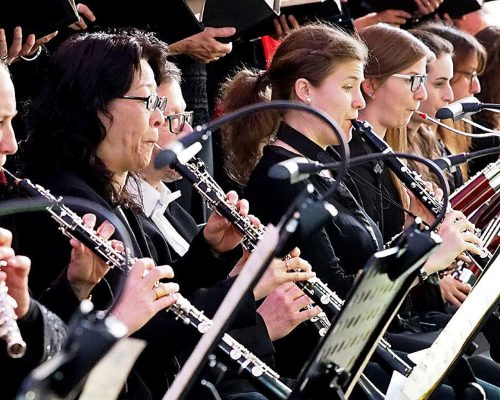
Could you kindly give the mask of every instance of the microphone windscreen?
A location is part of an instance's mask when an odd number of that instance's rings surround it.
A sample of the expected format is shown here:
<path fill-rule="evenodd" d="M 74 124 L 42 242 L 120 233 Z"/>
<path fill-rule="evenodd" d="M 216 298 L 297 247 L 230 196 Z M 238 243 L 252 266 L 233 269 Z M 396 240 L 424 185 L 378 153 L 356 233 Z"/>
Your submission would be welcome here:
<path fill-rule="evenodd" d="M 454 117 L 454 113 L 448 108 L 440 108 L 436 113 L 435 118 L 440 119 L 450 119 Z"/>
<path fill-rule="evenodd" d="M 268 172 L 268 176 L 273 179 L 281 180 L 285 180 L 290 179 L 291 175 L 291 174 L 288 168 L 287 168 L 283 165 L 279 164 L 275 164 L 270 168 Z"/>

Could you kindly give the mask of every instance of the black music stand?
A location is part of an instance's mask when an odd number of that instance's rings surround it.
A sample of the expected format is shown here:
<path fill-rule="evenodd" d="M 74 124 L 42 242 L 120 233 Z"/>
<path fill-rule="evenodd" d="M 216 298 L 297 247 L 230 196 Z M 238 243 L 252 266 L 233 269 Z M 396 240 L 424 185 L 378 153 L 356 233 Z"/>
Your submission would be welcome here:
<path fill-rule="evenodd" d="M 427 232 L 423 232 L 415 225 L 405 230 L 393 247 L 376 253 L 368 262 L 350 292 L 341 311 L 332 321 L 332 327 L 320 343 L 299 376 L 299 382 L 289 398 L 307 400 L 324 399 L 331 395 L 341 399 L 348 397 L 381 338 L 408 292 L 422 265 L 438 243 L 439 238 L 435 238 Z"/>

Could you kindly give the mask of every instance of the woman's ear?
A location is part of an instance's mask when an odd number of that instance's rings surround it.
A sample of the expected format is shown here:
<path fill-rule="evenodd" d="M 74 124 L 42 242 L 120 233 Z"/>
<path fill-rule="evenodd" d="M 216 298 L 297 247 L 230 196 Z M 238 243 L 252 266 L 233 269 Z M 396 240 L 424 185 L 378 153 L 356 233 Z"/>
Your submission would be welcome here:
<path fill-rule="evenodd" d="M 311 86 L 310 82 L 306 79 L 302 78 L 298 78 L 300 79 L 297 79 L 294 85 L 294 95 L 296 99 L 305 103 L 310 104 L 311 104 L 312 101 L 311 96 Z"/>
<path fill-rule="evenodd" d="M 373 79 L 365 79 L 362 83 L 362 90 L 363 92 L 368 98 L 373 99 L 375 98 L 375 93 L 379 86 L 377 80 Z"/>

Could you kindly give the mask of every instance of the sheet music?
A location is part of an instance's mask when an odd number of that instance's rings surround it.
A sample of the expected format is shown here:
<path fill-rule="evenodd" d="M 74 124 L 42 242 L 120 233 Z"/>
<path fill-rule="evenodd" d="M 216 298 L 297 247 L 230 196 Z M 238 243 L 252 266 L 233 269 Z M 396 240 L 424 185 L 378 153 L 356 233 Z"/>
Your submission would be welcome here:
<path fill-rule="evenodd" d="M 392 318 L 388 318 L 382 330 L 379 326 L 389 309 L 393 316 L 397 311 L 403 298 L 396 304 L 397 296 L 401 294 L 401 289 L 406 293 L 409 289 L 409 282 L 405 288 L 405 283 L 410 275 L 422 264 L 426 257 L 424 257 L 396 279 L 392 281 L 385 272 L 381 271 L 382 266 L 377 263 L 366 270 L 355 290 L 353 297 L 345 303 L 349 306 L 343 309 L 328 335 L 329 344 L 325 339 L 325 344 L 315 358 L 324 362 L 332 362 L 341 367 L 352 374 L 350 384 L 344 389 L 346 396 L 349 396 L 366 363 L 373 352 L 378 341 L 385 331 Z M 392 248 L 375 253 L 376 258 L 394 257 L 401 250 L 398 248 Z M 368 339 L 374 332 L 378 332 L 378 336 L 371 347 L 367 348 Z M 359 361 L 360 354 L 368 355 L 359 366 Z"/>
<path fill-rule="evenodd" d="M 466 342 L 480 323 L 485 314 L 500 298 L 498 283 L 500 279 L 500 258 L 497 254 L 492 263 L 472 291 L 436 340 L 428 350 L 424 360 L 415 367 L 400 392 L 398 397 L 392 399 L 406 399 L 410 400 L 423 399 L 430 395 L 446 373 L 451 364 L 456 360 L 461 353 Z"/>

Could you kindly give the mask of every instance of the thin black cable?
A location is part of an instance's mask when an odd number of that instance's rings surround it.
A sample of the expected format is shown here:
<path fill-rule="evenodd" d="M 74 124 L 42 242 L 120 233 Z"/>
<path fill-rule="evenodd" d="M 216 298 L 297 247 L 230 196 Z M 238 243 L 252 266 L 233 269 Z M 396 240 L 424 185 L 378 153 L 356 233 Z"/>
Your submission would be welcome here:
<path fill-rule="evenodd" d="M 366 155 L 360 156 L 350 159 L 349 166 L 354 166 L 361 165 L 370 161 L 392 158 L 404 158 L 416 161 L 425 164 L 429 169 L 435 173 L 439 181 L 441 188 L 444 188 L 443 192 L 442 205 L 434 222 L 429 227 L 430 230 L 434 230 L 443 220 L 446 214 L 449 202 L 448 189 L 447 191 L 448 186 L 447 182 L 440 168 L 433 162 L 427 159 L 415 155 L 403 153 L 391 153 L 387 154 L 383 153 L 373 153 Z M 342 163 L 336 162 L 332 163 L 319 164 L 315 168 L 318 172 L 325 169 L 337 169 Z M 323 195 L 322 199 L 328 198 L 335 192 L 331 189 Z"/>
<path fill-rule="evenodd" d="M 213 132 L 217 130 L 225 124 L 243 116 L 260 111 L 273 110 L 288 110 L 293 109 L 307 112 L 314 115 L 327 124 L 335 134 L 339 142 L 338 147 L 340 151 L 341 160 L 337 175 L 337 179 L 332 187 L 334 192 L 347 174 L 347 161 L 350 155 L 349 148 L 345 139 L 341 133 L 343 129 L 326 112 L 300 102 L 284 100 L 272 100 L 243 107 L 223 116 L 204 125 L 195 128 L 194 132 L 180 139 L 169 144 L 163 151 L 159 153 L 155 161 L 155 168 L 160 169 L 168 165 L 174 164 L 177 160 L 177 154 L 194 143 L 207 140 Z"/>

